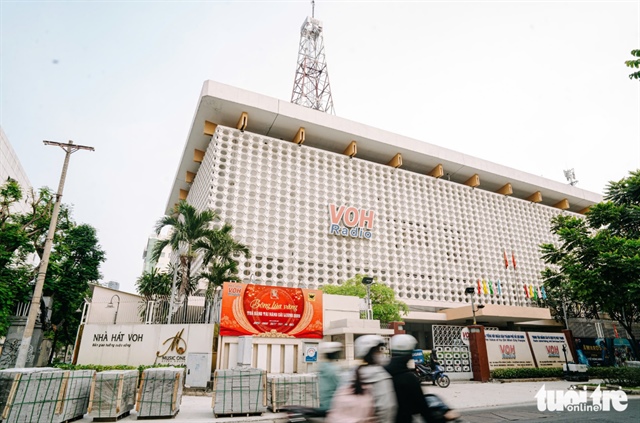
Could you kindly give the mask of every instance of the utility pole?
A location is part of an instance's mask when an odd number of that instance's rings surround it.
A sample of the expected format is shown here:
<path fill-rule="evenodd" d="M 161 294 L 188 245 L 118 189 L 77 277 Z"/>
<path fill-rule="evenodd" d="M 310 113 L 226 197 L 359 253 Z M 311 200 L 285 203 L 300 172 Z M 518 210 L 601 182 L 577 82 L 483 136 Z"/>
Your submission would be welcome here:
<path fill-rule="evenodd" d="M 42 257 L 39 267 L 36 283 L 30 306 L 29 312 L 21 343 L 15 365 L 16 368 L 26 367 L 29 349 L 35 325 L 40 308 L 40 303 L 54 235 L 57 226 L 57 222 L 66 175 L 70 157 L 75 152 L 79 150 L 85 150 L 94 151 L 94 147 L 75 145 L 71 140 L 67 144 L 44 140 L 43 144 L 61 147 L 66 152 L 64 163 L 54 206 Z"/>

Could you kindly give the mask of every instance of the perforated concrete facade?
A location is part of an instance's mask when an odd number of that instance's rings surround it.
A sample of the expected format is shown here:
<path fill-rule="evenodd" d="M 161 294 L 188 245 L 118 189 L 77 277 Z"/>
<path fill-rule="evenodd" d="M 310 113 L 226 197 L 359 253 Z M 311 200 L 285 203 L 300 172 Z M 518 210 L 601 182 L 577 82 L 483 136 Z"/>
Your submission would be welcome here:
<path fill-rule="evenodd" d="M 481 293 L 480 303 L 529 306 L 523 285 L 538 286 L 543 263 L 539 260 L 538 245 L 553 240 L 549 231 L 549 220 L 561 210 L 431 177 L 310 147 L 225 127 L 218 125 L 186 200 L 200 209 L 212 208 L 234 227 L 234 237 L 251 248 L 252 257 L 240 263 L 240 273 L 248 283 L 253 274 L 255 283 L 316 288 L 326 284 L 336 284 L 359 273 L 378 277 L 379 281 L 393 288 L 399 298 L 423 301 L 427 304 L 467 303 L 464 288 L 477 285 L 477 279 L 492 281 L 494 295 Z M 331 234 L 329 204 L 343 205 L 375 211 L 371 240 Z M 504 267 L 504 251 L 509 255 L 509 268 Z M 517 269 L 513 268 L 511 253 L 515 255 Z M 502 294 L 498 295 L 497 280 Z"/>

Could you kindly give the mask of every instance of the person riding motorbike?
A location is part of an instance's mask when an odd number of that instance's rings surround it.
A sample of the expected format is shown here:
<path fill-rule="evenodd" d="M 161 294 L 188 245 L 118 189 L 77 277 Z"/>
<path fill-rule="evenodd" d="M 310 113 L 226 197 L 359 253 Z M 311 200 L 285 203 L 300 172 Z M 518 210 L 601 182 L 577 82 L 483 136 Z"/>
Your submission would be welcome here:
<path fill-rule="evenodd" d="M 418 343 L 412 335 L 400 334 L 392 337 L 390 341 L 391 361 L 385 368 L 392 377 L 398 406 L 395 423 L 411 423 L 414 415 L 419 414 L 423 417 L 426 422 L 430 422 L 430 413 L 419 380 L 416 376 L 414 371 L 407 366 L 408 362 L 412 359 L 412 353 Z"/>
<path fill-rule="evenodd" d="M 434 349 L 431 353 L 429 361 L 430 368 L 433 373 L 437 368 L 436 366 L 440 365 L 440 364 L 438 360 L 436 350 Z"/>
<path fill-rule="evenodd" d="M 354 379 L 367 386 L 370 390 L 374 398 L 375 406 L 375 418 L 377 423 L 394 423 L 397 407 L 397 403 L 392 380 L 390 375 L 382 366 L 385 360 L 384 349 L 384 340 L 381 336 L 375 335 L 364 335 L 357 338 L 354 343 L 354 352 L 355 358 L 363 360 L 364 364 L 357 367 L 353 375 Z"/>
<path fill-rule="evenodd" d="M 340 367 L 334 362 L 339 359 L 343 347 L 340 342 L 321 342 L 318 349 L 321 356 L 321 360 L 318 367 L 319 404 L 318 409 L 320 413 L 325 415 L 329 409 L 334 394 L 340 383 Z"/>

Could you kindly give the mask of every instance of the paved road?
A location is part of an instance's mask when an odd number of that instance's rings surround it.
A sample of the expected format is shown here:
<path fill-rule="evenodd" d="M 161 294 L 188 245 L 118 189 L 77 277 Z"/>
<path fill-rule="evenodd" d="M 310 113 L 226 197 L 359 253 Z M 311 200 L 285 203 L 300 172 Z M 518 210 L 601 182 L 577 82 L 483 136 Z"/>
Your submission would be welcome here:
<path fill-rule="evenodd" d="M 461 420 L 467 423 L 496 423 L 515 422 L 526 423 L 573 422 L 626 423 L 636 423 L 640 422 L 640 398 L 629 398 L 627 409 L 621 412 L 615 411 L 602 411 L 598 412 L 588 411 L 584 411 L 540 412 L 535 405 L 511 407 L 498 407 L 482 410 L 462 410 L 462 416 Z"/>

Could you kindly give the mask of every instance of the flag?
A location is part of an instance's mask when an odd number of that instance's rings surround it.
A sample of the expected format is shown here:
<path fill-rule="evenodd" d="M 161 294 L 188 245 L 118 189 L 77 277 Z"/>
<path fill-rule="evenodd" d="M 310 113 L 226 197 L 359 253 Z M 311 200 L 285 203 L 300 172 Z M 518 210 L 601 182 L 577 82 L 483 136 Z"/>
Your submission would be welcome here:
<path fill-rule="evenodd" d="M 505 268 L 508 268 L 509 266 L 509 262 L 507 256 L 506 250 L 503 251 L 504 255 L 504 260 Z"/>
<path fill-rule="evenodd" d="M 514 270 L 516 269 L 516 263 L 515 254 L 516 253 L 512 252 L 512 262 Z"/>
<path fill-rule="evenodd" d="M 537 287 L 533 287 L 534 300 L 536 300 L 537 301 L 539 297 L 538 294 L 538 289 Z"/>
<path fill-rule="evenodd" d="M 488 282 L 489 286 L 490 295 L 494 295 L 494 292 L 493 285 L 492 281 L 489 280 Z"/>
<path fill-rule="evenodd" d="M 502 295 L 501 288 L 501 284 L 500 280 L 497 280 L 497 287 L 498 295 Z"/>
<path fill-rule="evenodd" d="M 532 298 L 533 298 L 534 294 L 533 290 L 533 286 L 531 285 L 529 285 L 529 297 Z"/>
<path fill-rule="evenodd" d="M 526 284 L 524 284 L 524 289 L 526 297 L 527 298 L 529 298 L 529 293 L 528 288 Z"/>
<path fill-rule="evenodd" d="M 614 334 L 615 338 L 619 338 L 619 334 L 618 332 L 615 324 L 613 324 L 613 326 Z"/>
<path fill-rule="evenodd" d="M 540 288 L 541 294 L 543 299 L 546 300 L 547 298 L 546 292 L 544 286 L 541 286 Z"/>
<path fill-rule="evenodd" d="M 481 281 L 479 278 L 477 281 L 477 291 L 478 295 L 481 295 L 482 294 L 481 289 Z"/>
<path fill-rule="evenodd" d="M 482 281 L 483 291 L 485 295 L 488 293 L 487 284 L 486 280 L 483 279 Z"/>

